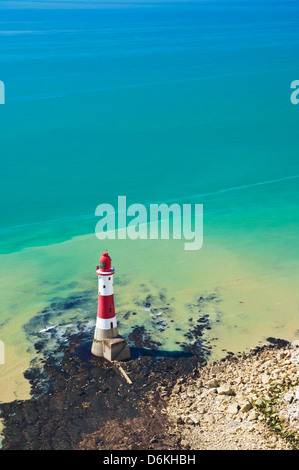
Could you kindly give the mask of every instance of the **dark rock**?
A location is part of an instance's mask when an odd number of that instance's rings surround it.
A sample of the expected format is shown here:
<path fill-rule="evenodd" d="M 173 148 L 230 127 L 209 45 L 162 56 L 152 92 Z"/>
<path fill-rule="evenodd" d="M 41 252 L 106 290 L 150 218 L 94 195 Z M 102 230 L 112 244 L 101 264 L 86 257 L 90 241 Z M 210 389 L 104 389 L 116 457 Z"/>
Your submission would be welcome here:
<path fill-rule="evenodd" d="M 31 400 L 19 401 L 0 405 L 1 416 L 5 422 L 3 445 L 3 449 L 41 450 L 98 449 L 102 450 L 125 449 L 180 449 L 174 437 L 168 435 L 167 430 L 168 423 L 167 418 L 160 410 L 165 406 L 164 398 L 157 391 L 159 383 L 163 385 L 169 393 L 179 377 L 187 376 L 198 363 L 197 358 L 188 357 L 182 353 L 180 357 L 172 356 L 140 356 L 121 364 L 134 383 L 128 384 L 120 372 L 117 365 L 91 355 L 90 351 L 91 343 L 84 332 L 68 337 L 68 345 L 59 364 L 52 356 L 44 359 L 44 369 L 37 368 L 26 371 L 26 376 L 32 384 L 33 396 Z M 144 328 L 140 327 L 134 330 L 133 338 L 138 345 L 153 345 Z M 47 393 L 39 394 L 39 389 L 44 380 L 44 373 L 48 377 L 49 387 Z"/>
<path fill-rule="evenodd" d="M 136 327 L 129 335 L 129 340 L 131 340 L 138 348 L 142 348 L 157 349 L 161 343 L 158 343 L 150 338 L 150 336 L 143 325 L 140 327 Z"/>
<path fill-rule="evenodd" d="M 1 416 L 4 420 L 3 449 L 97 449 L 101 450 L 126 449 L 181 449 L 175 438 L 167 434 L 168 423 L 166 415 L 160 412 L 165 406 L 165 390 L 169 394 L 179 377 L 184 381 L 188 374 L 193 374 L 200 363 L 204 364 L 210 353 L 210 348 L 204 340 L 203 333 L 209 326 L 209 315 L 201 315 L 197 324 L 192 326 L 186 334 L 187 342 L 182 344 L 179 351 L 170 352 L 161 350 L 162 344 L 154 340 L 144 326 L 136 326 L 130 334 L 128 339 L 131 349 L 131 359 L 121 364 L 133 383 L 128 385 L 117 365 L 91 355 L 91 342 L 94 332 L 85 324 L 90 324 L 90 315 L 87 310 L 94 308 L 94 300 L 90 292 L 79 292 L 64 299 L 60 298 L 52 299 L 51 304 L 40 312 L 24 327 L 38 355 L 24 375 L 31 384 L 32 399 L 4 404 L 0 404 Z M 165 302 L 165 292 L 161 292 L 155 297 L 148 293 L 144 301 L 135 305 L 149 307 L 153 316 L 152 326 L 154 331 L 167 328 L 167 321 L 172 322 L 170 304 Z M 189 320 L 198 317 L 198 307 L 217 300 L 215 295 L 200 296 L 197 301 L 189 306 L 191 315 Z M 68 319 L 66 324 L 61 323 L 53 328 L 54 319 L 63 311 L 68 312 Z M 82 309 L 82 321 L 78 322 L 75 315 L 70 319 L 69 311 L 78 308 Z M 75 332 L 70 332 L 67 327 L 70 320 L 75 323 Z M 159 384 L 164 386 L 164 395 L 159 395 Z M 124 316 L 136 315 L 136 312 L 127 311 Z M 160 312 L 168 318 L 161 320 Z M 47 325 L 52 328 L 45 331 Z M 47 341 L 51 339 L 51 347 Z"/>
<path fill-rule="evenodd" d="M 280 348 L 288 346 L 290 343 L 287 341 L 282 339 L 270 337 L 269 337 L 265 340 L 272 344 Z"/>

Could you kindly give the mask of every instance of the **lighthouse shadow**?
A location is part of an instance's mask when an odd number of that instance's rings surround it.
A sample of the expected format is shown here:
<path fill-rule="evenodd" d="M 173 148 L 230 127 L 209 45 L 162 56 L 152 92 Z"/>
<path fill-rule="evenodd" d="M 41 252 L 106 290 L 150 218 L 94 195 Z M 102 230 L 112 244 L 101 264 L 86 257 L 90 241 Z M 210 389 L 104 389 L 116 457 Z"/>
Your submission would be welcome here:
<path fill-rule="evenodd" d="M 166 358 L 173 358 L 190 357 L 194 355 L 190 352 L 182 351 L 171 351 L 156 349 L 151 349 L 143 347 L 138 347 L 130 345 L 130 358 L 123 361 L 136 360 L 141 357 Z M 76 348 L 76 355 L 87 365 L 94 356 L 91 353 L 91 341 L 82 341 Z"/>
<path fill-rule="evenodd" d="M 131 359 L 136 360 L 140 357 L 145 356 L 159 358 L 165 358 L 172 357 L 176 358 L 183 357 L 191 357 L 192 355 L 191 353 L 183 351 L 171 351 L 156 349 L 151 349 L 140 347 L 130 346 L 131 358 Z"/>

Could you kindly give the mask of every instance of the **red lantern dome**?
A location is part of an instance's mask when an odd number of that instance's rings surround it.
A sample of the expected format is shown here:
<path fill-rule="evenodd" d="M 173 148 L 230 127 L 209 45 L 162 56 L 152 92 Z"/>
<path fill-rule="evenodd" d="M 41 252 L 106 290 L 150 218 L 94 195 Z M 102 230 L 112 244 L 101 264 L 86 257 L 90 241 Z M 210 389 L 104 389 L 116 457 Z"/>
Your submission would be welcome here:
<path fill-rule="evenodd" d="M 106 272 L 111 270 L 111 259 L 108 253 L 109 252 L 103 252 L 102 256 L 100 258 L 100 265 L 99 265 L 101 270 Z"/>
<path fill-rule="evenodd" d="M 112 268 L 111 267 L 111 259 L 108 253 L 108 252 L 105 251 L 100 258 L 99 262 L 100 262 L 98 267 L 97 265 L 97 271 L 98 273 L 107 274 L 105 275 L 114 273 L 114 269 Z"/>

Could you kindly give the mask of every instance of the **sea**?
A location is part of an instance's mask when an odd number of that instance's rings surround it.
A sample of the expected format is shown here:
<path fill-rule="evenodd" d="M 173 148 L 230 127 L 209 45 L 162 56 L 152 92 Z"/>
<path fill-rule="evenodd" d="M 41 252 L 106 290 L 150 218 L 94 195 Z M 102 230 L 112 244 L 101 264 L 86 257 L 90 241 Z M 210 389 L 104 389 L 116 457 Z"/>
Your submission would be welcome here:
<path fill-rule="evenodd" d="M 292 82 L 299 79 L 299 2 L 286 0 L 204 0 L 191 2 L 91 4 L 48 3 L 44 9 L 31 2 L 31 8 L 0 8 L 0 80 L 5 84 L 5 104 L 0 106 L 0 184 L 1 206 L 0 230 L 0 339 L 3 352 L 0 367 L 0 402 L 27 399 L 30 394 L 30 384 L 24 374 L 38 353 L 30 331 L 45 341 L 49 338 L 48 354 L 52 353 L 49 332 L 75 331 L 78 324 L 90 327 L 91 341 L 97 313 L 97 266 L 102 252 L 108 250 L 115 268 L 114 298 L 120 333 L 127 338 L 136 326 L 144 327 L 162 351 L 178 352 L 193 339 L 191 332 L 201 321 L 209 322 L 200 339 L 208 346 L 209 360 L 218 360 L 228 352 L 238 353 L 264 343 L 269 336 L 292 341 L 299 338 L 299 246 L 298 242 L 299 164 L 299 107 L 291 102 Z M 117 227 L 113 238 L 100 239 L 96 236 L 97 206 L 110 203 L 118 217 L 118 196 L 126 196 L 127 205 L 139 204 L 147 208 L 152 204 L 203 205 L 203 243 L 199 250 L 185 250 L 185 237 L 151 238 L 129 238 L 124 227 Z"/>

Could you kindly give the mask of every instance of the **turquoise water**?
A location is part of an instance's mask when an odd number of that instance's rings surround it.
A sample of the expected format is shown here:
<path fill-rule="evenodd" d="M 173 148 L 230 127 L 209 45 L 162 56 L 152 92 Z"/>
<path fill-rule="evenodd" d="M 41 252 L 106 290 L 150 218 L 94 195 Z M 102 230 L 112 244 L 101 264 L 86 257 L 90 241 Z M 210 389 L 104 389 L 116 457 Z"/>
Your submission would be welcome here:
<path fill-rule="evenodd" d="M 298 6 L 296 2 L 222 2 L 168 6 L 156 6 L 140 8 L 88 10 L 1 10 L 1 78 L 6 85 L 6 106 L 1 106 L 1 235 L 1 251 L 5 253 L 28 246 L 66 239 L 75 235 L 94 232 L 96 206 L 104 201 L 116 204 L 117 195 L 127 195 L 128 203 L 176 200 L 198 196 L 198 202 L 204 202 L 200 195 L 237 186 L 274 180 L 299 174 L 297 142 L 298 108 L 290 103 L 290 85 L 298 74 Z M 280 190 L 281 198 L 294 201 L 299 194 L 286 195 L 290 182 L 286 180 Z M 205 211 L 214 210 L 220 203 L 214 198 Z M 235 194 L 236 204 L 243 204 L 242 196 Z M 269 186 L 269 191 L 279 192 Z M 257 203 L 253 193 L 251 200 Z"/>
<path fill-rule="evenodd" d="M 0 10 L 0 78 L 6 86 L 6 105 L 0 106 L 1 136 L 1 163 L 0 274 L 2 281 L 1 338 L 5 342 L 8 361 L 1 371 L 4 379 L 10 376 L 14 397 L 22 386 L 21 371 L 33 355 L 21 326 L 49 303 L 53 297 L 86 288 L 96 290 L 95 268 L 101 251 L 108 247 L 119 276 L 118 301 L 123 312 L 145 294 L 139 285 L 143 280 L 150 290 L 164 289 L 176 302 L 172 317 L 186 329 L 184 308 L 185 296 L 217 291 L 222 299 L 220 320 L 211 330 L 221 343 L 215 350 L 247 348 L 269 335 L 296 337 L 298 306 L 298 230 L 299 174 L 298 141 L 299 108 L 290 103 L 290 83 L 299 76 L 299 4 L 295 2 L 269 0 L 264 2 L 223 1 L 84 10 Z M 96 222 L 95 211 L 98 204 L 109 203 L 116 207 L 118 195 L 126 195 L 128 204 L 161 202 L 198 203 L 204 205 L 204 245 L 198 252 L 183 252 L 183 241 L 98 241 L 94 235 Z M 180 333 L 170 330 L 160 334 L 159 340 L 169 349 L 174 348 Z M 126 333 L 131 330 L 131 319 L 123 328 Z M 141 311 L 138 323 L 148 323 Z M 21 367 L 14 367 L 18 357 Z M 128 288 L 120 283 L 125 278 Z M 220 309 L 212 306 L 212 314 Z"/>

